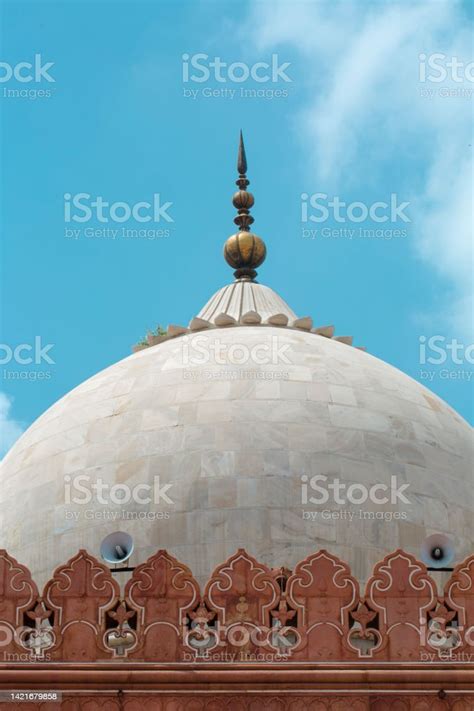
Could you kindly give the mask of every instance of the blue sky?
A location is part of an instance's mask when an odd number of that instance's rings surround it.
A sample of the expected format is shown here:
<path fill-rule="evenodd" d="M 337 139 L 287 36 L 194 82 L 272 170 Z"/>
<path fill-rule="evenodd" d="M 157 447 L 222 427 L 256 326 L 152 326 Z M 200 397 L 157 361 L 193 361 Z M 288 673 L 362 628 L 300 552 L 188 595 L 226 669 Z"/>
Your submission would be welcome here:
<path fill-rule="evenodd" d="M 277 290 L 299 315 L 313 315 L 316 325 L 335 324 L 337 333 L 354 335 L 356 343 L 424 383 L 473 422 L 472 359 L 472 145 L 473 93 L 472 8 L 469 3 L 231 2 L 13 2 L 3 3 L 0 94 L 2 117 L 2 312 L 0 408 L 5 450 L 48 406 L 86 378 L 130 353 L 131 345 L 156 324 L 187 323 L 214 291 L 233 278 L 222 256 L 222 244 L 233 231 L 235 164 L 239 128 L 244 129 L 252 190 L 256 198 L 254 230 L 266 240 L 268 255 L 258 279 Z M 131 207 L 158 194 L 163 209 L 158 222 L 101 222 L 95 214 L 86 222 L 65 221 L 65 195 L 82 194 Z M 23 344 L 34 344 L 36 338 L 54 363 L 25 364 L 8 355 Z M 329 208 L 324 222 L 302 221 L 302 196 L 318 194 L 314 201 Z M 396 215 L 382 206 L 376 214 L 389 217 L 386 222 L 354 221 L 365 210 L 392 201 L 409 204 Z M 86 236 L 86 229 L 152 229 L 151 237 Z M 42 68 L 25 83 L 18 62 L 34 63 L 37 54 Z M 346 204 L 363 203 L 337 217 L 328 203 L 335 197 Z M 428 344 L 427 357 L 443 362 L 420 363 L 420 336 Z M 225 65 L 218 73 L 210 64 L 218 56 Z M 362 237 L 360 229 L 386 231 Z M 311 207 L 308 214 L 316 219 L 324 212 Z M 185 82 L 183 54 L 190 70 Z M 249 80 L 237 81 L 247 71 Z"/>

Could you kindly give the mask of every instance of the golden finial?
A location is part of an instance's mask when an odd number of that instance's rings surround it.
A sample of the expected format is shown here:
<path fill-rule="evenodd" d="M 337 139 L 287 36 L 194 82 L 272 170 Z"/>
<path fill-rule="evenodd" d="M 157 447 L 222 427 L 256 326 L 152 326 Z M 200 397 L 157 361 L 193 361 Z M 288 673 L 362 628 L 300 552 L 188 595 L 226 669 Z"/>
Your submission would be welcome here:
<path fill-rule="evenodd" d="M 229 265 L 236 269 L 234 273 L 236 279 L 247 279 L 254 280 L 257 275 L 256 268 L 262 264 L 266 256 L 266 246 L 261 238 L 249 231 L 249 226 L 255 221 L 249 210 L 254 204 L 254 196 L 246 190 L 249 183 L 247 176 L 247 163 L 242 131 L 240 131 L 240 138 L 237 165 L 239 176 L 236 183 L 239 189 L 233 196 L 232 200 L 234 207 L 239 211 L 233 222 L 239 227 L 239 232 L 229 237 L 224 246 L 224 256 Z"/>

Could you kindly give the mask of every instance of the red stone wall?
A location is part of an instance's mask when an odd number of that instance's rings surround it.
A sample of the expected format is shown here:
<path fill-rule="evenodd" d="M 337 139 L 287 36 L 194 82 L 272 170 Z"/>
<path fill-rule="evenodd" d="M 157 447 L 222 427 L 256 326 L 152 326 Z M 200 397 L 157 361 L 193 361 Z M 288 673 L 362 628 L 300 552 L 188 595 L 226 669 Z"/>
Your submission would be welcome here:
<path fill-rule="evenodd" d="M 135 569 L 122 595 L 117 581 L 106 566 L 83 550 L 56 570 L 41 594 L 27 569 L 0 550 L 0 689 L 63 690 L 62 703 L 18 702 L 20 709 L 141 709 L 283 709 L 407 711 L 474 710 L 474 685 L 471 672 L 474 655 L 474 555 L 455 568 L 441 595 L 423 563 L 399 549 L 377 564 L 363 592 L 347 564 L 323 550 L 307 557 L 292 570 L 272 570 L 241 549 L 216 568 L 202 591 L 189 568 L 162 549 Z M 0 708 L 14 709 L 14 704 L 0 702 Z M 93 690 L 92 699 L 83 695 Z"/>

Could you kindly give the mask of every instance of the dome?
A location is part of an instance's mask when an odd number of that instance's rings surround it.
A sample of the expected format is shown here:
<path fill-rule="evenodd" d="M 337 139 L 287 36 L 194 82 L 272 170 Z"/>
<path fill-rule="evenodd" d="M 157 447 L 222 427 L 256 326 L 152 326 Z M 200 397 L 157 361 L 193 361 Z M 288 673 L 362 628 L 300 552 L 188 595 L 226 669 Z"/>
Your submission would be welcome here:
<path fill-rule="evenodd" d="M 471 428 L 447 404 L 411 378 L 375 357 L 335 339 L 294 325 L 273 325 L 253 310 L 254 321 L 246 326 L 244 313 L 233 326 L 217 327 L 219 315 L 203 329 L 204 319 L 193 320 L 201 330 L 183 332 L 131 355 L 90 378 L 57 402 L 26 431 L 2 463 L 0 499 L 1 546 L 30 568 L 39 583 L 47 579 L 55 567 L 84 547 L 96 556 L 105 535 L 118 530 L 129 533 L 135 542 L 134 563 L 141 562 L 162 547 L 190 566 L 197 577 L 204 580 L 219 563 L 241 546 L 269 566 L 289 566 L 321 547 L 351 563 L 353 574 L 363 580 L 378 560 L 398 546 L 419 556 L 421 543 L 433 532 L 450 533 L 459 561 L 468 551 L 473 510 L 470 441 Z M 251 282 L 243 290 L 257 295 L 252 307 L 271 302 L 271 290 Z M 376 497 L 400 489 L 394 500 L 381 506 Z M 328 485 L 343 481 L 345 488 L 339 495 Z M 374 500 L 372 486 L 381 485 Z M 369 499 L 360 503 L 365 487 Z M 142 504 L 149 492 L 154 500 Z"/>
<path fill-rule="evenodd" d="M 43 414 L 21 437 L 3 461 L 0 476 L 0 546 L 28 566 L 39 584 L 48 579 L 55 568 L 83 548 L 97 556 L 104 537 L 121 531 L 135 546 L 131 562 L 136 565 L 162 548 L 190 566 L 197 578 L 205 582 L 215 567 L 241 547 L 269 567 L 291 566 L 321 547 L 351 564 L 353 574 L 364 582 L 378 561 L 398 547 L 419 557 L 423 543 L 434 534 L 448 535 L 458 561 L 468 554 L 473 513 L 471 429 L 447 404 L 411 378 L 353 345 L 351 336 L 335 336 L 333 325 L 314 328 L 311 317 L 298 317 L 276 292 L 256 282 L 255 267 L 261 265 L 267 248 L 251 234 L 253 196 L 248 192 L 247 165 L 242 135 L 239 148 L 235 223 L 241 236 L 231 260 L 236 280 L 218 291 L 186 327 L 173 325 L 136 346 L 134 354 L 109 367 L 75 388 Z"/>

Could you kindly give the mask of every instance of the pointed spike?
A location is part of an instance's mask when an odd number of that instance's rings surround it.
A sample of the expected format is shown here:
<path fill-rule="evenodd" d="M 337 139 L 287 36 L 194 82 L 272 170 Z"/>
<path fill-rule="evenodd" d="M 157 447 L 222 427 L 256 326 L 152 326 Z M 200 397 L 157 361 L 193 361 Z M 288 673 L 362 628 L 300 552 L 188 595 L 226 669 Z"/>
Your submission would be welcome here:
<path fill-rule="evenodd" d="M 170 337 L 174 337 L 182 335 L 188 332 L 189 329 L 180 325 L 170 324 L 167 329 L 167 336 Z"/>
<path fill-rule="evenodd" d="M 289 320 L 287 315 L 283 314 L 274 314 L 267 319 L 266 323 L 271 324 L 269 325 L 283 326 L 287 326 Z"/>
<path fill-rule="evenodd" d="M 152 334 L 148 334 L 147 337 L 148 345 L 151 346 L 156 345 L 168 339 L 168 335 L 163 335 L 157 336 Z"/>
<path fill-rule="evenodd" d="M 218 327 L 232 326 L 237 324 L 236 319 L 229 315 L 223 312 L 219 314 L 214 320 L 214 324 Z"/>
<path fill-rule="evenodd" d="M 290 325 L 293 328 L 297 328 L 303 330 L 310 331 L 313 325 L 313 321 L 311 317 L 303 317 L 292 321 Z"/>
<path fill-rule="evenodd" d="M 199 331 L 205 329 L 212 328 L 212 323 L 206 320 L 202 319 L 198 317 L 194 317 L 190 322 L 188 328 L 192 331 Z"/>
<path fill-rule="evenodd" d="M 240 318 L 241 323 L 246 324 L 260 324 L 261 322 L 261 317 L 256 311 L 250 310 L 242 315 L 241 320 Z"/>
<path fill-rule="evenodd" d="M 247 172 L 247 162 L 244 143 L 243 138 L 242 129 L 240 132 L 240 137 L 238 153 L 237 169 L 240 175 L 245 175 Z"/>
<path fill-rule="evenodd" d="M 328 325 L 330 326 L 317 327 L 319 328 L 312 329 L 313 333 L 320 335 L 324 337 L 331 338 L 335 335 L 334 334 L 335 329 L 333 325 Z"/>
<path fill-rule="evenodd" d="M 334 335 L 333 340 L 340 342 L 347 345 L 352 345 L 353 340 L 353 336 L 335 336 Z"/>
<path fill-rule="evenodd" d="M 132 346 L 132 352 L 135 353 L 139 352 L 140 351 L 149 347 L 148 344 L 140 343 L 141 344 L 136 344 Z"/>

